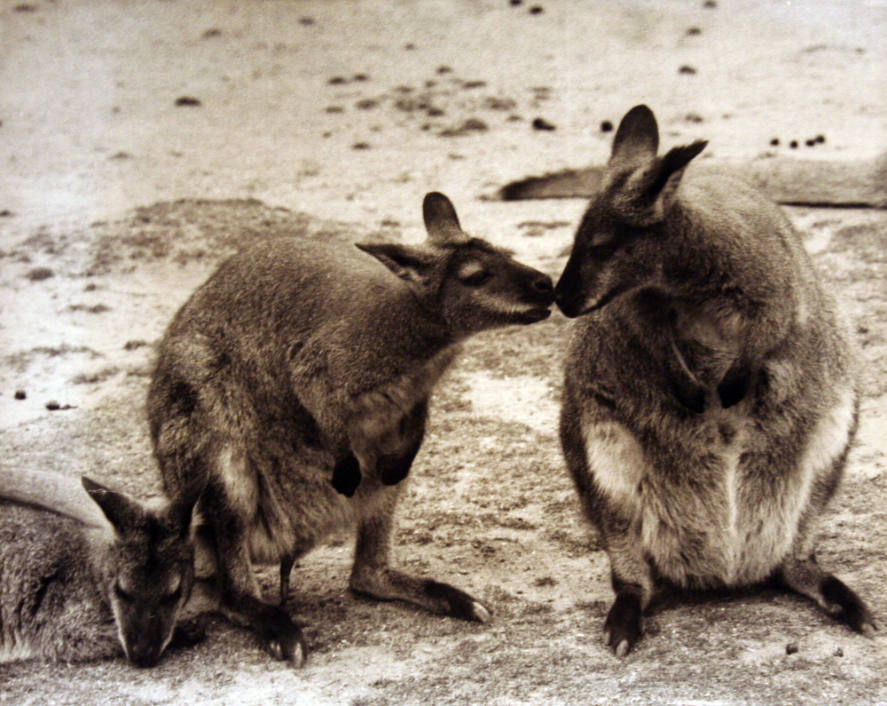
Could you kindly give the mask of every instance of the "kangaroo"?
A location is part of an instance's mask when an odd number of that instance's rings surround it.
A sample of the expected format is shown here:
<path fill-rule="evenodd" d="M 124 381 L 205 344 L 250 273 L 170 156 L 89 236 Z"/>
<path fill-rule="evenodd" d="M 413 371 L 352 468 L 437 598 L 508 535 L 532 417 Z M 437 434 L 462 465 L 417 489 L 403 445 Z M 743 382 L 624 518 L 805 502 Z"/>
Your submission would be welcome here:
<path fill-rule="evenodd" d="M 136 667 L 154 666 L 174 637 L 180 644 L 196 642 L 201 637 L 191 624 L 176 626 L 180 611 L 190 596 L 194 577 L 194 552 L 190 534 L 191 514 L 198 495 L 194 490 L 184 490 L 180 499 L 155 510 L 83 476 L 82 486 L 73 479 L 49 473 L 0 471 L 0 662 L 34 658 L 68 662 L 87 661 L 125 655 Z"/>
<path fill-rule="evenodd" d="M 642 615 L 655 589 L 665 583 L 687 588 L 736 587 L 770 580 L 808 597 L 856 631 L 875 630 L 873 616 L 854 591 L 815 563 L 813 545 L 815 523 L 839 485 L 847 453 L 857 426 L 858 396 L 851 344 L 797 234 L 777 206 L 738 179 L 683 171 L 708 143 L 701 141 L 657 155 L 659 133 L 653 112 L 643 104 L 626 113 L 615 136 L 605 178 L 578 227 L 571 255 L 556 287 L 556 303 L 567 317 L 577 317 L 566 359 L 560 431 L 563 452 L 587 517 L 600 533 L 609 556 L 615 599 L 604 624 L 605 643 L 621 658 L 642 634 Z"/>
<path fill-rule="evenodd" d="M 441 193 L 428 193 L 422 207 L 428 238 L 424 245 L 372 244 L 348 245 L 291 238 L 256 243 L 223 263 L 177 313 L 163 337 L 147 401 L 151 436 L 168 495 L 175 500 L 190 483 L 206 478 L 207 487 L 198 504 L 208 545 L 215 555 L 223 611 L 232 619 L 253 628 L 271 655 L 300 666 L 307 655 L 302 632 L 281 607 L 264 602 L 252 563 L 281 563 L 281 604 L 286 601 L 291 564 L 335 529 L 356 527 L 357 539 L 350 589 L 378 599 L 408 601 L 436 613 L 484 622 L 490 620 L 490 609 L 470 595 L 447 584 L 402 573 L 388 565 L 394 509 L 425 433 L 431 390 L 458 353 L 460 342 L 475 332 L 509 324 L 528 324 L 547 318 L 555 295 L 550 277 L 515 261 L 503 251 L 463 232 L 452 203 Z"/>

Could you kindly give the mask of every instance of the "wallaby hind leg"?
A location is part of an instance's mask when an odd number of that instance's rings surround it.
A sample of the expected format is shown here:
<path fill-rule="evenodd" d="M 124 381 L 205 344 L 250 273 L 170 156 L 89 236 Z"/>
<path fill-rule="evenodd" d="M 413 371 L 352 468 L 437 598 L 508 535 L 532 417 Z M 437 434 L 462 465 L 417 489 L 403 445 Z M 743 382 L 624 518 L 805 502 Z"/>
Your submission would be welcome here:
<path fill-rule="evenodd" d="M 813 557 L 802 560 L 793 558 L 786 561 L 777 571 L 776 579 L 787 588 L 811 599 L 829 614 L 855 631 L 870 636 L 877 628 L 873 615 L 859 596 L 838 578 L 823 569 L 816 562 Z"/>
<path fill-rule="evenodd" d="M 212 476 L 222 481 L 210 484 L 202 499 L 201 511 L 211 531 L 218 569 L 217 574 L 221 596 L 221 611 L 232 622 L 248 626 L 256 632 L 268 652 L 278 659 L 289 661 L 295 666 L 301 666 L 305 661 L 307 650 L 301 630 L 280 607 L 267 604 L 262 600 L 259 586 L 252 569 L 248 546 L 247 529 L 243 518 L 251 515 L 249 508 L 243 506 L 250 493 L 236 484 L 251 476 L 249 470 L 244 468 L 221 468 Z M 228 448 L 219 455 L 219 466 L 247 463 L 245 454 L 235 454 Z M 228 485 L 225 479 L 237 479 Z"/>
<path fill-rule="evenodd" d="M 363 521 L 359 526 L 354 563 L 350 581 L 350 588 L 357 593 L 383 600 L 403 600 L 420 606 L 432 612 L 485 623 L 491 619 L 491 611 L 479 601 L 463 591 L 450 585 L 433 580 L 415 577 L 389 567 L 390 541 L 392 526 L 392 512 L 385 511 Z M 391 503 L 386 503 L 392 511 L 398 491 L 395 487 L 388 491 L 391 495 Z"/>

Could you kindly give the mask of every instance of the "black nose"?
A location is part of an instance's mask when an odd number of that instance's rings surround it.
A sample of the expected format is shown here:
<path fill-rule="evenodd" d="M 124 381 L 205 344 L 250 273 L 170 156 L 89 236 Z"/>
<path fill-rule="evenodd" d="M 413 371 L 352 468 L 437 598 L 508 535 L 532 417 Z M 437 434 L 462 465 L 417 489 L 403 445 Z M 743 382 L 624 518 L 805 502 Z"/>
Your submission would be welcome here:
<path fill-rule="evenodd" d="M 543 275 L 533 281 L 532 286 L 534 290 L 541 294 L 547 295 L 553 298 L 554 294 L 554 287 L 552 279 L 548 275 Z"/>

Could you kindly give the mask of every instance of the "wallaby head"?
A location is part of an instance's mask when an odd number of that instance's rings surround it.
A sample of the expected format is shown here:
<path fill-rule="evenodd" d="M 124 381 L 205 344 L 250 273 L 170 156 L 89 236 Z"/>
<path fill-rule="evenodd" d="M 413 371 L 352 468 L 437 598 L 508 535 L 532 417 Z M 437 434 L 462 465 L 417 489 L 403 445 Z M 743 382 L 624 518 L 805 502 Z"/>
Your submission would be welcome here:
<path fill-rule="evenodd" d="M 455 209 L 447 197 L 437 192 L 426 194 L 423 205 L 423 215 L 428 236 L 426 242 L 420 246 L 393 244 L 357 244 L 358 248 L 374 256 L 408 284 L 426 308 L 441 316 L 454 338 L 462 338 L 474 332 L 509 324 L 538 322 L 549 316 L 554 297 L 553 284 L 550 277 L 513 259 L 507 251 L 495 247 L 483 240 L 469 236 L 461 228 Z"/>
<path fill-rule="evenodd" d="M 122 493 L 107 488 L 83 476 L 83 486 L 105 515 L 115 533 L 100 564 L 103 586 L 116 621 L 120 642 L 128 659 L 138 666 L 147 667 L 156 664 L 172 637 L 179 611 L 189 598 L 194 580 L 194 550 L 191 535 L 192 511 L 200 493 L 197 489 L 185 493 L 177 500 L 155 511 Z"/>
<path fill-rule="evenodd" d="M 672 149 L 662 156 L 657 156 L 659 137 L 657 123 L 651 110 L 643 104 L 633 108 L 623 117 L 616 134 L 600 192 L 594 197 L 577 230 L 571 255 L 556 288 L 556 302 L 566 316 L 575 317 L 602 307 L 619 295 L 648 283 L 656 277 L 671 207 L 686 166 L 708 143 L 701 141 Z"/>

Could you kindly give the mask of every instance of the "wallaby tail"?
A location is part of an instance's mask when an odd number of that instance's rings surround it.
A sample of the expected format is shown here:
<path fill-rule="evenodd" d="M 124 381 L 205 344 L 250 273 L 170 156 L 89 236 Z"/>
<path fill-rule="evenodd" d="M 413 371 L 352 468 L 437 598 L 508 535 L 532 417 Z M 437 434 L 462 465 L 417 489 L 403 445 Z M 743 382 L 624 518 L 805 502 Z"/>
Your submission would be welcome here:
<path fill-rule="evenodd" d="M 110 527 L 109 522 L 100 508 L 90 497 L 83 487 L 79 478 L 43 471 L 25 471 L 0 468 L 0 498 L 32 506 L 74 519 L 90 527 L 101 528 Z"/>

